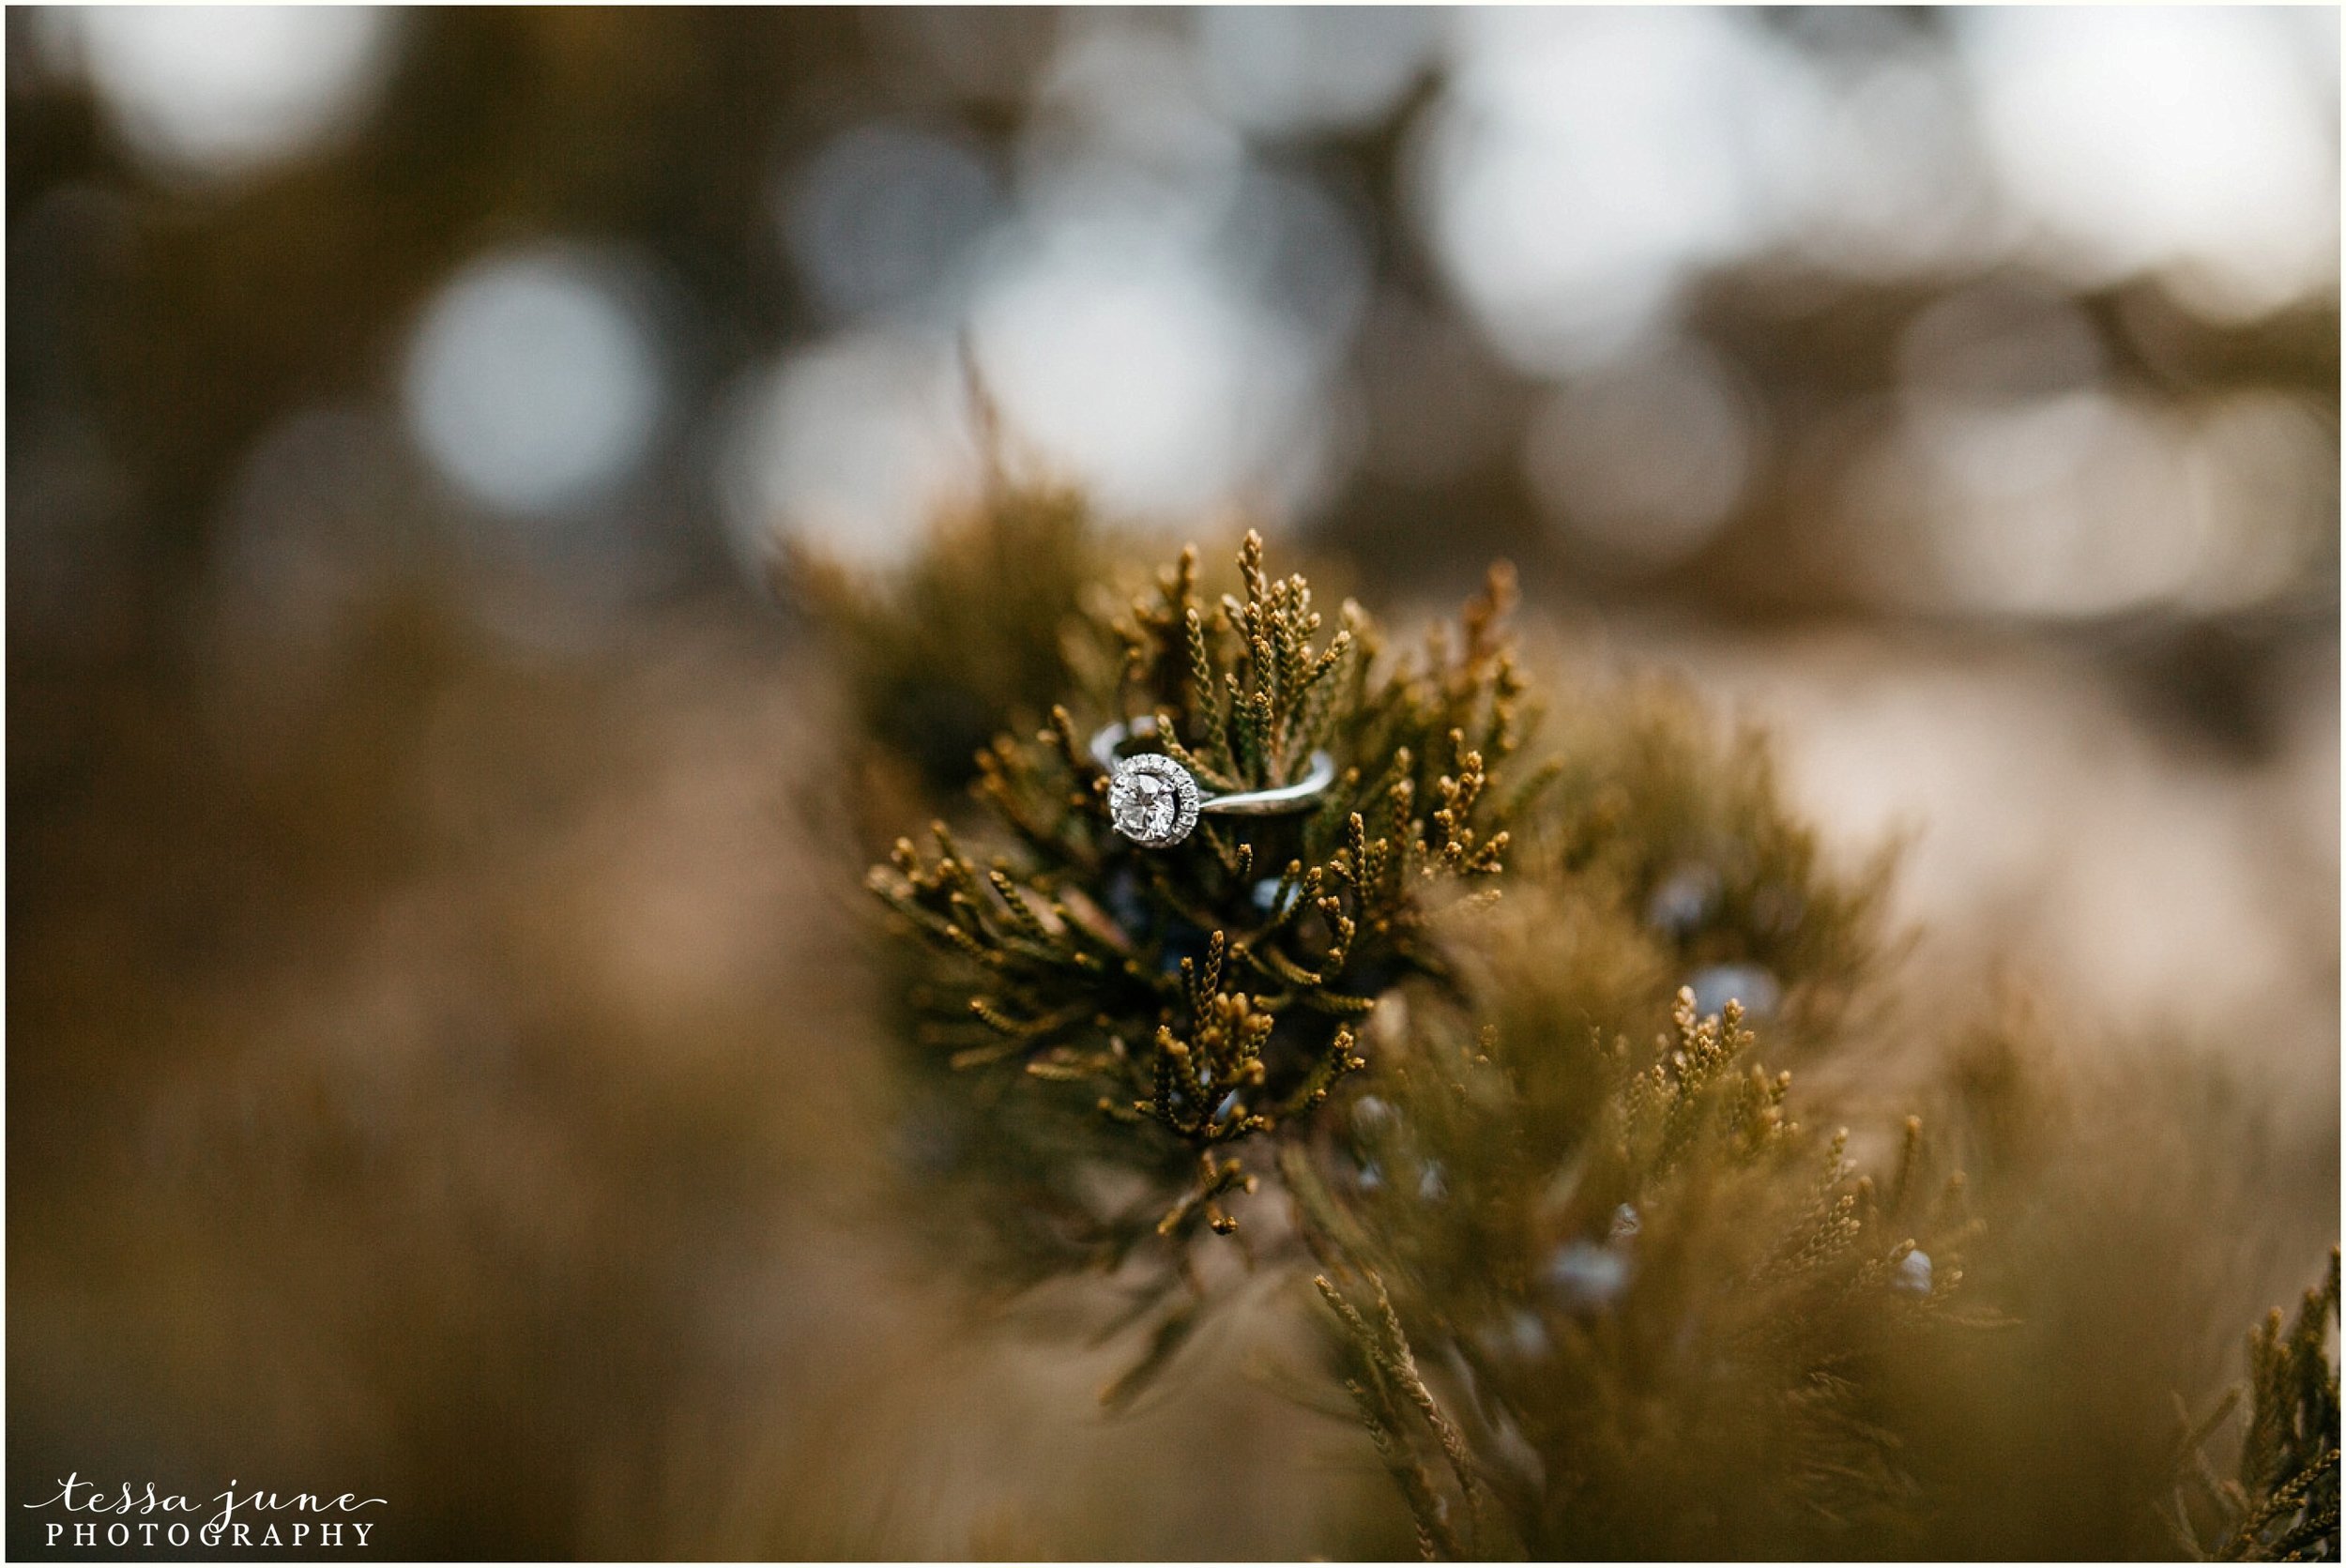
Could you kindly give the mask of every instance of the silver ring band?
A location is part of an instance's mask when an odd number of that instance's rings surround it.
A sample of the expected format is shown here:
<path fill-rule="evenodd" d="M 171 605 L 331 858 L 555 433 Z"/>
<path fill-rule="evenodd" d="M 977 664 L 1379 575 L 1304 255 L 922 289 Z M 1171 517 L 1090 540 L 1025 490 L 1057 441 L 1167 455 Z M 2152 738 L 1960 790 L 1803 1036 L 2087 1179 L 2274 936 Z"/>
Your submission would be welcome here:
<path fill-rule="evenodd" d="M 1092 757 L 1110 777 L 1110 817 L 1119 831 L 1149 847 L 1166 847 L 1185 838 L 1198 814 L 1271 815 L 1305 808 L 1335 780 L 1336 769 L 1333 758 L 1324 749 L 1312 753 L 1304 778 L 1281 787 L 1213 796 L 1206 794 L 1188 770 L 1161 754 L 1119 759 L 1117 753 L 1128 740 L 1154 736 L 1159 728 L 1153 716 L 1142 715 L 1128 722 L 1112 723 L 1094 735 L 1089 746 Z"/>
<path fill-rule="evenodd" d="M 1324 791 L 1334 780 L 1336 769 L 1333 757 L 1323 750 L 1312 754 L 1304 779 L 1278 788 L 1203 797 L 1198 809 L 1204 813 L 1229 814 L 1275 814 L 1294 808 Z M 1114 772 L 1118 760 L 1115 753 L 1129 739 L 1154 737 L 1158 727 L 1155 717 L 1143 714 L 1128 723 L 1114 723 L 1102 729 L 1090 741 L 1089 752 L 1104 771 Z"/>

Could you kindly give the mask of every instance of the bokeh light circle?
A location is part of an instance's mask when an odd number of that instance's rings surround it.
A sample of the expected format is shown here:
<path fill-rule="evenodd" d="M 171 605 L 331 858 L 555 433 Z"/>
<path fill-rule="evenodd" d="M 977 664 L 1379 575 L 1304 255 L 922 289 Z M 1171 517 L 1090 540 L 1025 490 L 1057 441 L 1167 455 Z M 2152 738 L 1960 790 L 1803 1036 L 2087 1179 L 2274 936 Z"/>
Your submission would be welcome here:
<path fill-rule="evenodd" d="M 209 178 L 241 174 L 305 153 L 347 128 L 370 103 L 386 68 L 400 17 L 390 8 L 372 7 L 92 7 L 50 14 L 61 47 L 78 53 L 91 83 L 133 152 L 155 171 L 170 177 Z"/>
<path fill-rule="evenodd" d="M 633 469 L 645 455 L 663 411 L 663 373 L 644 312 L 619 266 L 592 251 L 552 247 L 491 255 L 467 266 L 434 298 L 414 334 L 403 389 L 410 429 L 435 466 L 475 498 L 493 509 L 523 515 L 571 510 L 596 501 Z"/>

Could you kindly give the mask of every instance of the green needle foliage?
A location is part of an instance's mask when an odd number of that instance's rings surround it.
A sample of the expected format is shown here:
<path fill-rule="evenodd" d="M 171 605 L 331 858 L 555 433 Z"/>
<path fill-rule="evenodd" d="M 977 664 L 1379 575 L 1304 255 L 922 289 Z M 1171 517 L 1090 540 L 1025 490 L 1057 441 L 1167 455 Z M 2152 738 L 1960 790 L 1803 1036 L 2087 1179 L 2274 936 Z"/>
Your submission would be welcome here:
<path fill-rule="evenodd" d="M 879 792 L 891 799 L 958 792 L 976 775 L 975 756 L 1016 714 L 1040 715 L 1063 695 L 1069 676 L 1058 632 L 1082 596 L 1107 570 L 1082 497 L 1060 488 L 1013 485 L 997 478 L 982 505 L 941 519 L 905 569 L 881 583 L 863 578 L 804 548 L 788 551 L 775 562 L 775 583 L 782 599 L 808 610 L 843 670 L 857 724 L 899 778 Z"/>
<path fill-rule="evenodd" d="M 1238 1227 L 1226 1199 L 1254 1180 L 1224 1149 L 1301 1123 L 1344 1074 L 1363 1068 L 1357 1027 L 1403 977 L 1449 974 L 1440 932 L 1501 869 L 1516 797 L 1501 799 L 1498 775 L 1518 746 L 1521 682 L 1499 632 L 1510 585 L 1499 572 L 1453 636 L 1435 635 L 1417 658 L 1392 655 L 1367 615 L 1348 602 L 1329 636 L 1304 579 L 1267 574 L 1260 537 L 1249 534 L 1238 558 L 1238 593 L 1204 600 L 1193 548 L 1118 616 L 1094 617 L 1088 647 L 1116 655 L 1070 661 L 1093 674 L 1031 738 L 998 738 L 979 756 L 978 794 L 991 812 L 983 848 L 967 848 L 939 821 L 927 854 L 906 839 L 870 879 L 928 956 L 916 972 L 922 1041 L 959 1072 L 1023 1077 L 1019 1115 L 1062 1119 L 1072 1107 L 1125 1131 L 1117 1140 L 1084 1139 L 1089 1153 L 1147 1178 L 1155 1230 L 1169 1237 Z M 1313 809 L 1287 815 L 1205 821 L 1179 846 L 1148 850 L 1117 834 L 1108 819 L 1105 779 L 1083 738 L 1108 721 L 1153 718 L 1156 742 L 1214 792 L 1275 787 L 1293 780 L 1323 748 L 1335 756 L 1337 779 Z M 1090 1214 L 1101 1245 L 1128 1246 L 1137 1210 Z M 1182 1191 L 1161 1191 L 1177 1162 L 1189 1167 Z"/>
<path fill-rule="evenodd" d="M 1531 973 L 1516 969 L 1482 990 L 1486 1007 L 1585 1010 L 1616 1031 L 1664 1006 L 1683 979 L 1709 968 L 1755 971 L 1776 982 L 1779 1005 L 1770 1018 L 1772 1049 L 1803 1057 L 1830 1046 L 1836 1027 L 1883 957 L 1882 908 L 1895 860 L 1887 846 L 1844 875 L 1829 871 L 1814 829 L 1784 802 L 1767 737 L 1748 727 L 1722 737 L 1714 717 L 1682 687 L 1648 676 L 1624 682 L 1576 681 L 1550 698 L 1541 736 L 1555 781 L 1539 810 L 1516 822 L 1516 883 L 1537 885 L 1541 924 L 1560 921 L 1580 936 Z"/>
<path fill-rule="evenodd" d="M 1098 1269 L 1130 1300 L 1102 1337 L 1143 1326 L 1143 1348 L 1105 1394 L 1121 1406 L 1174 1364 L 1233 1270 L 1286 1284 L 1322 1331 L 1323 1407 L 1385 1489 L 1343 1543 L 1357 1556 L 1627 1558 L 2132 1554 L 2170 1543 L 2201 1557 L 2336 1555 L 2336 1281 L 2256 1337 L 2239 1465 L 2220 1481 L 2202 1454 L 2231 1406 L 2170 1450 L 2125 1413 L 2188 1354 L 2193 1319 L 2128 1305 L 2125 1288 L 2226 1222 L 2126 1199 L 2161 1158 L 2128 1147 L 2113 1104 L 2154 1127 L 2188 1088 L 2139 1073 L 2113 1102 L 2064 1106 L 2029 1065 L 2044 1054 L 2025 1030 L 1986 1053 L 1960 1019 L 1920 1034 L 1879 996 L 1887 856 L 1840 875 L 1779 795 L 1763 736 L 1722 733 L 1685 693 L 1654 681 L 1558 681 L 1536 725 L 1503 625 L 1512 587 L 1502 571 L 1455 622 L 1404 649 L 1354 603 L 1324 615 L 1302 576 L 1272 577 L 1252 535 L 1224 585 L 1202 583 L 1196 551 L 1110 591 L 1119 569 L 1074 501 L 1002 491 L 884 586 L 807 573 L 862 731 L 866 808 L 939 818 L 869 875 L 898 936 L 880 949 L 912 1083 L 904 1123 L 912 1211 L 979 1257 L 974 1277 L 1011 1288 Z M 1337 778 L 1317 809 L 1279 817 L 1204 819 L 1183 844 L 1151 851 L 1115 833 L 1088 736 L 1146 718 L 1153 744 L 1217 792 L 1284 785 L 1329 751 Z M 953 767 L 916 718 L 941 710 L 992 738 Z M 1891 1111 L 1927 1093 L 1935 1131 Z"/>
<path fill-rule="evenodd" d="M 2220 1478 L 2204 1453 L 2209 1441 L 2241 1407 L 2241 1390 L 2234 1390 L 2183 1439 L 2170 1524 L 2186 1553 L 2201 1560 L 2336 1560 L 2339 1554 L 2339 1379 L 2329 1347 L 2340 1302 L 2339 1255 L 2334 1248 L 2325 1282 L 2305 1295 L 2293 1323 L 2275 1308 L 2247 1339 L 2247 1408 L 2234 1476 Z"/>
<path fill-rule="evenodd" d="M 1410 1510 L 1421 1546 L 1434 1556 L 1813 1555 L 1881 1539 L 1913 1500 L 1914 1483 L 1899 1469 L 1895 1422 L 1872 1391 L 1872 1371 L 1887 1357 L 1920 1354 L 1947 1320 L 1971 1233 L 1959 1180 L 1931 1180 L 1920 1123 L 1911 1120 L 1884 1181 L 1857 1174 L 1844 1132 L 1820 1136 L 1787 1115 L 1790 1077 L 1758 1065 L 1740 1005 L 1703 1019 L 1682 990 L 1666 1033 L 1644 1052 L 1620 1038 L 1440 1041 L 1433 1028 L 1382 1096 L 1356 1101 L 1333 1180 L 1291 1157 L 1287 1170 L 1321 1257 L 1341 1376 Z M 1558 1053 L 1577 1058 L 1561 1073 L 1536 1059 Z"/>

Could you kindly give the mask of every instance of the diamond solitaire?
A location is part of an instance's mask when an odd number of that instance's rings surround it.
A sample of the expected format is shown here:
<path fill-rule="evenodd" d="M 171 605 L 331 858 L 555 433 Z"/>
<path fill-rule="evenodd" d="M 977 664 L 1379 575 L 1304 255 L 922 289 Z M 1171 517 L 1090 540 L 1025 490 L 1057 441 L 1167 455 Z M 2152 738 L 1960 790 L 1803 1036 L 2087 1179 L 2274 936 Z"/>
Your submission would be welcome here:
<path fill-rule="evenodd" d="M 1186 769 L 1162 754 L 1145 754 L 1117 761 L 1111 775 L 1107 802 L 1112 824 L 1121 834 L 1149 848 L 1166 848 L 1182 842 L 1194 829 L 1203 802 L 1200 788 Z"/>

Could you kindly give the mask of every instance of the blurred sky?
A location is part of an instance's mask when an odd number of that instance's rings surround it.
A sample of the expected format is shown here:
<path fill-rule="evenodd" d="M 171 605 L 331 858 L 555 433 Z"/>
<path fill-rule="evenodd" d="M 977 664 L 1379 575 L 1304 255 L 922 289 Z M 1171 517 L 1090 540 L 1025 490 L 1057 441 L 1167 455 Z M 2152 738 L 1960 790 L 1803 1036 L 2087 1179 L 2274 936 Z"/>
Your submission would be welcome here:
<path fill-rule="evenodd" d="M 502 549 L 539 561 L 722 541 L 753 576 L 779 530 L 873 561 L 897 555 L 926 509 L 971 482 L 965 352 L 1031 454 L 1087 482 L 1114 515 L 1181 523 L 1227 507 L 1385 556 L 1445 537 L 1528 555 L 1580 592 L 1753 598 L 1907 614 L 2063 618 L 2323 601 L 2335 563 L 2338 38 L 2335 9 L 1287 9 L 832 12 L 818 54 L 782 23 L 454 17 L 350 8 L 122 8 L 28 12 L 10 25 L 12 112 L 70 121 L 84 92 L 96 110 L 68 159 L 42 134 L 10 183 L 20 261 L 163 225 L 236 228 L 308 166 L 347 173 L 306 221 L 328 224 L 420 135 L 509 143 L 525 106 L 661 125 L 655 136 L 501 166 L 420 256 L 374 257 L 397 298 L 358 322 L 363 371 L 336 387 Z M 462 75 L 468 44 L 504 33 L 527 90 L 494 110 Z M 19 487 L 104 488 L 63 433 L 33 450 Z M 629 31 L 632 78 L 608 105 L 558 101 L 594 82 L 596 32 Z M 724 169 L 680 175 L 699 234 L 664 221 L 651 144 Z M 269 490 L 282 431 L 240 434 L 236 491 Z M 298 376 L 254 392 L 277 421 L 309 418 Z M 733 90 L 693 101 L 712 72 Z"/>

